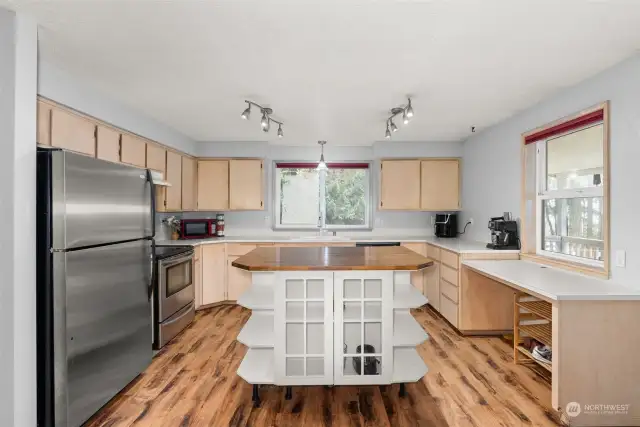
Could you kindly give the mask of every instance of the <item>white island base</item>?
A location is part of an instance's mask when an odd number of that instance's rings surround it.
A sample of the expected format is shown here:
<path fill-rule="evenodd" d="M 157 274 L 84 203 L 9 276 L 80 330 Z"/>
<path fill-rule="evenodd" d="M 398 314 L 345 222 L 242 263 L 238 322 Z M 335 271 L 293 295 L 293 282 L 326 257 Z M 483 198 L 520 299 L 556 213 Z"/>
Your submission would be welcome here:
<path fill-rule="evenodd" d="M 287 387 L 286 397 L 291 398 L 291 385 L 381 385 L 401 383 L 400 393 L 404 396 L 404 383 L 417 382 L 429 370 L 415 348 L 429 337 L 408 311 L 426 304 L 427 299 L 410 284 L 410 271 L 366 271 L 295 271 L 253 272 L 252 285 L 238 300 L 239 304 L 253 311 L 237 338 L 248 350 L 237 372 L 241 377 L 254 386 L 253 400 L 257 407 L 260 403 L 257 385 L 272 384 Z"/>

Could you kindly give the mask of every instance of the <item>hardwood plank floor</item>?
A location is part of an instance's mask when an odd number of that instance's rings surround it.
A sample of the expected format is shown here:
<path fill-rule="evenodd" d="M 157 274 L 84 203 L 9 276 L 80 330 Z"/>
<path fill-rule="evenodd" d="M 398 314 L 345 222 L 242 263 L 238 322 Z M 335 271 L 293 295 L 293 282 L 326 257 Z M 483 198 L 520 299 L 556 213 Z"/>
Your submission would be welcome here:
<path fill-rule="evenodd" d="M 143 426 L 279 426 L 431 426 L 435 427 L 472 426 L 561 426 L 557 413 L 550 408 L 551 393 L 549 383 L 526 366 L 512 364 L 512 347 L 499 338 L 470 338 L 461 336 L 427 306 L 412 313 L 431 337 L 418 348 L 430 370 L 420 382 L 407 385 L 407 397 L 398 398 L 398 385 L 383 387 L 294 387 L 292 400 L 284 401 L 284 388 L 266 386 L 261 389 L 262 407 L 253 409 L 251 398 L 252 387 L 235 374 L 246 351 L 235 339 L 251 312 L 236 305 L 225 305 L 198 312 L 194 323 L 159 353 L 150 367 L 88 422 L 87 427 Z"/>

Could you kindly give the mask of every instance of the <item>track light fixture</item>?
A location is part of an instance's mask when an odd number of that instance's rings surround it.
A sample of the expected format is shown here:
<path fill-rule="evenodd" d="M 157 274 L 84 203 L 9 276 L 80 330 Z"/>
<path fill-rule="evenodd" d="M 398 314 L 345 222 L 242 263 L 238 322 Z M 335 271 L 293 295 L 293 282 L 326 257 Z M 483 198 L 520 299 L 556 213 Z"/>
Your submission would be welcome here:
<path fill-rule="evenodd" d="M 386 124 L 385 138 L 389 140 L 391 136 L 391 132 L 396 132 L 398 129 L 393 120 L 399 115 L 402 114 L 402 120 L 405 125 L 409 123 L 411 119 L 414 115 L 414 111 L 412 107 L 411 98 L 408 98 L 408 102 L 405 106 L 395 107 L 390 110 L 391 114 L 389 118 L 387 119 Z"/>
<path fill-rule="evenodd" d="M 282 127 L 284 124 L 283 122 L 276 120 L 271 117 L 271 114 L 273 114 L 273 110 L 268 107 L 264 107 L 252 101 L 245 100 L 247 107 L 241 115 L 241 118 L 247 120 L 249 119 L 251 111 L 251 106 L 254 106 L 259 109 L 262 114 L 261 121 L 260 121 L 262 130 L 266 133 L 270 130 L 271 126 L 271 122 L 278 124 L 278 128 L 277 135 L 281 139 L 284 135 Z"/>

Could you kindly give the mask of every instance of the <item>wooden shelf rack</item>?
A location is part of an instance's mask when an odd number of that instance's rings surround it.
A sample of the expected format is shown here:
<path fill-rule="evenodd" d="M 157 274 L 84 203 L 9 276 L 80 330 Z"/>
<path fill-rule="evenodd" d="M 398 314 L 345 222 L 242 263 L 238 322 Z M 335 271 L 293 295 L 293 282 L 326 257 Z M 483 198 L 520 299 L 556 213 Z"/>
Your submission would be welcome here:
<path fill-rule="evenodd" d="M 514 297 L 514 364 L 523 363 L 532 361 L 549 371 L 553 368 L 551 363 L 547 364 L 534 358 L 530 351 L 522 346 L 523 338 L 523 334 L 538 341 L 547 347 L 552 347 L 552 307 L 550 303 L 542 300 L 536 299 L 525 293 L 516 293 Z M 521 359 L 522 355 L 526 359 Z"/>

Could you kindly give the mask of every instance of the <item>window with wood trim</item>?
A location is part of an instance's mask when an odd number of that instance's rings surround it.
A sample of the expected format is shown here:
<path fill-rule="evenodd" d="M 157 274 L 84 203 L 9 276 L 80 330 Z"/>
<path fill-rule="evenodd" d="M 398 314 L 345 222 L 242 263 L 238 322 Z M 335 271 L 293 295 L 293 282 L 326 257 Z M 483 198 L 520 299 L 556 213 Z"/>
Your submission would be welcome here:
<path fill-rule="evenodd" d="M 275 183 L 274 199 L 275 213 L 275 228 L 311 229 L 366 229 L 371 227 L 370 176 L 368 163 L 327 163 L 327 170 L 317 170 L 317 163 L 292 163 L 276 162 L 274 171 Z"/>
<path fill-rule="evenodd" d="M 607 103 L 578 115 L 523 135 L 524 210 L 522 220 L 523 252 L 552 260 L 557 263 L 569 265 L 581 265 L 594 272 L 608 274 L 608 154 L 608 121 Z"/>

